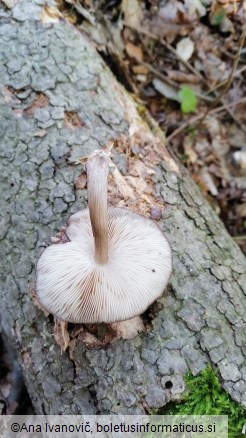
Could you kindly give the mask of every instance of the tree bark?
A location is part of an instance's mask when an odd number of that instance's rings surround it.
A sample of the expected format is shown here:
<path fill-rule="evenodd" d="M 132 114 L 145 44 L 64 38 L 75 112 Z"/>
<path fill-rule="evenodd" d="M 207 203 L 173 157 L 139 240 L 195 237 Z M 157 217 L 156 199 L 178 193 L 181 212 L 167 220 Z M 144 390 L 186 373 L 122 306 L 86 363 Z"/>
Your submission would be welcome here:
<path fill-rule="evenodd" d="M 62 414 L 106 412 L 131 414 L 150 412 L 165 405 L 168 401 L 180 398 L 184 389 L 183 377 L 188 370 L 197 375 L 209 362 L 217 366 L 223 386 L 233 398 L 246 406 L 246 263 L 245 258 L 186 171 L 165 147 L 165 140 L 158 128 L 147 119 L 141 119 L 134 103 L 112 75 L 94 48 L 80 32 L 60 18 L 54 23 L 43 23 L 40 19 L 45 4 L 52 5 L 53 1 L 47 2 L 21 0 L 10 12 L 1 2 L 0 51 L 0 108 L 1 150 L 0 173 L 2 191 L 0 203 L 1 227 L 1 260 L 2 270 L 0 296 L 1 328 L 17 352 L 22 367 L 28 390 L 37 413 Z M 174 271 L 168 289 L 143 317 L 145 331 L 132 340 L 114 338 L 108 327 L 70 326 L 65 334 L 71 338 L 66 351 L 62 352 L 56 340 L 60 333 L 51 316 L 47 316 L 37 305 L 35 298 L 35 265 L 44 248 L 66 222 L 71 214 L 86 207 L 87 201 L 82 168 L 73 164 L 75 160 L 106 144 L 111 137 L 120 139 L 113 153 L 113 161 L 116 165 L 109 182 L 109 204 L 128 207 L 156 220 L 172 245 Z"/>

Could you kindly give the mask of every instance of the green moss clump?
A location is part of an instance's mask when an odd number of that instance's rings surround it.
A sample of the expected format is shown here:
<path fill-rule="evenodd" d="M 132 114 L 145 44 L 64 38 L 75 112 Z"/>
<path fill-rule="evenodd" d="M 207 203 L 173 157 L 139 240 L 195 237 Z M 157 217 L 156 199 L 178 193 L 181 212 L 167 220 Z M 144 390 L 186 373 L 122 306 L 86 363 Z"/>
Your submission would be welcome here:
<path fill-rule="evenodd" d="M 210 366 L 207 366 L 199 375 L 193 376 L 190 372 L 185 376 L 186 392 L 182 401 L 176 404 L 172 403 L 166 406 L 162 412 L 163 415 L 228 415 L 228 438 L 241 438 L 245 435 L 240 434 L 246 421 L 246 413 L 243 407 L 238 403 L 232 400 L 228 393 L 223 389 L 222 389 L 218 378 L 217 371 Z"/>

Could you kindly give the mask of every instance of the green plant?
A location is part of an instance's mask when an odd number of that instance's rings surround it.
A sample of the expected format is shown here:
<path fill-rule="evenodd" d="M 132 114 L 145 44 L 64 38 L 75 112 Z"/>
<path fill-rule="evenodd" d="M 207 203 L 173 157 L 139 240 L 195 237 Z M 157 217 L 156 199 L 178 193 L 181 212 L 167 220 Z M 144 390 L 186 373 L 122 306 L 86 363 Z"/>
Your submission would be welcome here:
<path fill-rule="evenodd" d="M 222 8 L 218 8 L 214 13 L 210 15 L 210 23 L 212 26 L 216 26 L 222 23 L 224 20 L 226 16 L 226 11 Z"/>
<path fill-rule="evenodd" d="M 169 415 L 228 415 L 228 438 L 244 438 L 241 433 L 243 426 L 246 422 L 246 413 L 243 407 L 239 404 L 231 399 L 229 395 L 225 390 L 221 388 L 217 373 L 211 366 L 207 366 L 199 375 L 193 376 L 190 372 L 185 376 L 186 392 L 183 401 L 177 404 L 169 404 L 162 414 Z"/>
<path fill-rule="evenodd" d="M 193 90 L 189 87 L 188 86 L 184 86 L 179 92 L 178 94 L 181 102 L 181 109 L 183 113 L 187 113 L 194 112 L 196 109 L 197 103 L 197 99 L 195 95 Z"/>

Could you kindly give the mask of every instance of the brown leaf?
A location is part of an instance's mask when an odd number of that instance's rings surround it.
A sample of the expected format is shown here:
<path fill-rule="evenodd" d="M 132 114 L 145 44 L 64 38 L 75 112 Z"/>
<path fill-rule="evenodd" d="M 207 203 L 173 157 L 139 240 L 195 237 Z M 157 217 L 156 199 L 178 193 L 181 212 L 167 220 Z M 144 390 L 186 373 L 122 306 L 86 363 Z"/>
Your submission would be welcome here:
<path fill-rule="evenodd" d="M 186 137 L 183 145 L 185 154 L 188 156 L 188 162 L 192 163 L 196 163 L 198 158 L 197 153 L 195 152 L 193 144 L 191 139 L 189 138 L 191 137 Z"/>
<path fill-rule="evenodd" d="M 141 48 L 129 42 L 128 41 L 125 47 L 126 51 L 128 55 L 129 56 L 139 62 L 142 62 L 143 60 L 143 53 Z"/>
<path fill-rule="evenodd" d="M 62 16 L 61 12 L 59 11 L 57 7 L 53 6 L 49 6 L 45 5 L 41 13 L 41 22 L 45 24 L 46 23 L 55 23 L 59 21 Z"/>
<path fill-rule="evenodd" d="M 185 73 L 180 71 L 174 70 L 170 70 L 166 73 L 168 73 L 168 77 L 172 80 L 179 83 L 190 83 L 195 84 L 199 82 L 200 82 L 200 78 L 194 74 Z"/>
<path fill-rule="evenodd" d="M 70 338 L 67 328 L 68 323 L 66 321 L 62 321 L 57 319 L 55 319 L 54 332 L 54 337 L 57 343 L 60 347 L 62 351 L 65 351 L 68 347 L 70 342 Z"/>
<path fill-rule="evenodd" d="M 145 331 L 145 328 L 142 321 L 141 317 L 138 316 L 133 318 L 126 321 L 122 321 L 111 324 L 112 329 L 114 330 L 118 339 L 122 338 L 123 339 L 134 339 L 140 333 Z"/>
<path fill-rule="evenodd" d="M 5 103 L 11 103 L 13 105 L 19 102 L 19 101 L 16 97 L 13 89 L 11 88 L 13 87 L 4 87 L 2 91 L 2 92 L 4 99 Z"/>
<path fill-rule="evenodd" d="M 149 73 L 149 69 L 146 66 L 142 65 L 136 65 L 131 67 L 133 72 L 136 74 L 148 75 L 147 74 Z"/>
<path fill-rule="evenodd" d="M 141 20 L 142 16 L 141 2 L 137 0 L 122 0 L 121 7 L 122 11 L 124 14 L 124 20 L 128 26 L 138 26 Z"/>
<path fill-rule="evenodd" d="M 161 39 L 166 39 L 166 41 L 170 44 L 172 44 L 175 39 L 178 35 L 182 35 L 184 36 L 188 34 L 193 26 L 192 24 L 186 24 L 182 25 L 165 21 L 163 18 L 159 17 L 155 17 L 154 19 L 150 20 L 145 20 L 144 25 L 146 28 L 156 36 L 157 36 Z"/>
<path fill-rule="evenodd" d="M 69 129 L 77 129 L 82 127 L 86 125 L 85 124 L 84 122 L 75 111 L 66 111 L 65 113 L 64 126 Z"/>
<path fill-rule="evenodd" d="M 202 168 L 200 172 L 200 177 L 206 188 L 213 196 L 217 196 L 218 195 L 218 191 L 213 178 L 209 172 L 204 168 Z"/>
<path fill-rule="evenodd" d="M 85 172 L 82 172 L 78 177 L 75 182 L 75 188 L 78 189 L 84 189 L 86 186 L 87 181 L 87 177 Z"/>
<path fill-rule="evenodd" d="M 42 93 L 38 93 L 30 106 L 31 107 L 29 107 L 23 111 L 24 115 L 32 115 L 35 111 L 37 109 L 43 108 L 47 107 L 49 103 L 49 97 Z"/>

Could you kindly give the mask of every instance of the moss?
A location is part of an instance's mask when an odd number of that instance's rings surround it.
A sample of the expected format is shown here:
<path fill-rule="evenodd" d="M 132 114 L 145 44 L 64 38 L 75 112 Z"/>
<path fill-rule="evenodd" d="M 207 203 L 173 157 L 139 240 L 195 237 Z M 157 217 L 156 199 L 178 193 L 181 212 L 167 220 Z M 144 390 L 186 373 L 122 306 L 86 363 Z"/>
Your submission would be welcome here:
<path fill-rule="evenodd" d="M 228 415 L 228 438 L 241 438 L 242 436 L 241 432 L 244 424 L 246 421 L 246 413 L 243 407 L 238 403 L 232 400 L 228 393 L 223 389 L 222 389 L 218 378 L 217 371 L 210 366 L 208 366 L 199 375 L 193 376 L 190 372 L 185 376 L 186 390 L 183 400 L 178 404 L 171 403 L 164 407 L 159 414 L 166 415 Z"/>

